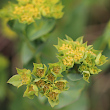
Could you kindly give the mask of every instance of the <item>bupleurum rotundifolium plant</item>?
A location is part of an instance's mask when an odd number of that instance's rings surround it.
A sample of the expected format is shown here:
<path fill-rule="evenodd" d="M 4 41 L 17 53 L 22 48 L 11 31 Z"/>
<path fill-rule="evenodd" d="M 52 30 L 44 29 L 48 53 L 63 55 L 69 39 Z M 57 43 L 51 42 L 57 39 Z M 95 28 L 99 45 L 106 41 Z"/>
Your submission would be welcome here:
<path fill-rule="evenodd" d="M 107 61 L 105 56 L 103 54 L 102 56 L 102 51 L 94 50 L 92 45 L 87 46 L 87 42 L 85 43 L 83 43 L 83 37 L 80 37 L 74 41 L 69 37 L 67 36 L 66 35 L 67 39 L 61 40 L 59 37 L 58 41 L 58 45 L 55 45 L 58 51 L 59 52 L 57 56 L 59 60 L 59 62 L 55 63 L 51 63 L 47 64 L 49 65 L 48 69 L 47 66 L 44 64 L 38 64 L 34 63 L 34 67 L 32 73 L 30 70 L 24 69 L 18 69 L 17 67 L 17 75 L 15 75 L 8 80 L 8 84 L 9 83 L 19 88 L 20 86 L 25 85 L 27 86 L 27 88 L 23 96 L 26 97 L 33 99 L 35 94 L 37 96 L 39 95 L 47 97 L 50 104 L 53 107 L 59 103 L 59 94 L 63 92 L 64 91 L 68 90 L 67 81 L 68 80 L 63 79 L 63 74 L 62 74 L 65 70 L 69 75 L 69 69 L 74 69 L 74 65 L 75 67 L 75 72 L 76 70 L 77 74 L 81 74 L 84 80 L 88 82 L 91 75 L 98 74 L 101 70 L 97 67 L 102 65 Z M 74 74 L 73 72 L 72 74 Z"/>
<path fill-rule="evenodd" d="M 42 17 L 53 18 L 58 19 L 62 17 L 63 15 L 63 11 L 62 13 L 63 6 L 60 0 L 16 0 L 19 2 L 16 4 L 10 3 L 10 5 L 5 7 L 6 8 L 1 9 L 0 12 L 1 17 L 7 17 L 11 20 L 16 19 L 20 20 L 18 21 L 22 23 L 27 23 L 29 24 L 35 21 L 35 19 L 41 19 Z"/>

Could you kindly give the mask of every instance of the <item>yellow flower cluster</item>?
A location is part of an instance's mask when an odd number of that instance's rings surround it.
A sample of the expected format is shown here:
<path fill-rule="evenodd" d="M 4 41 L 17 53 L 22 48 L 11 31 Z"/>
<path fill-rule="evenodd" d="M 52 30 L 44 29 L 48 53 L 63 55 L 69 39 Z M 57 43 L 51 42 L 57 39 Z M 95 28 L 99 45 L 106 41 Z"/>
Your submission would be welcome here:
<path fill-rule="evenodd" d="M 63 59 L 63 64 L 69 66 L 71 66 L 73 63 L 73 57 L 68 56 Z"/>
<path fill-rule="evenodd" d="M 35 64 L 34 62 L 34 68 L 32 74 L 36 77 L 33 83 L 34 83 L 35 87 L 36 85 L 38 89 L 38 92 L 42 95 L 46 96 L 48 99 L 48 100 L 52 107 L 58 104 L 59 102 L 59 94 L 68 89 L 66 85 L 67 81 L 62 79 L 61 76 L 62 78 L 61 72 L 62 74 L 62 69 L 60 64 L 59 62 L 57 63 L 51 63 L 50 62 L 49 67 L 47 72 L 47 67 L 45 65 L 41 64 Z M 24 93 L 26 94 L 24 95 L 28 97 L 28 93 Z M 56 78 L 61 78 L 61 80 L 59 80 Z M 32 90 L 35 88 L 31 89 Z"/>
<path fill-rule="evenodd" d="M 85 43 L 83 43 L 83 37 L 79 37 L 79 38 L 75 40 L 77 41 L 73 41 L 70 37 L 66 36 L 67 38 L 67 40 L 63 40 L 59 39 L 58 43 L 59 44 L 55 46 L 58 50 L 59 54 L 58 55 L 59 62 L 62 62 L 62 64 L 65 68 L 66 69 L 73 68 L 74 64 L 77 65 L 76 72 L 78 71 L 83 74 L 83 79 L 87 81 L 88 83 L 89 81 L 88 82 L 90 75 L 91 74 L 98 74 L 101 70 L 96 67 L 102 65 L 107 61 L 105 56 L 101 55 L 101 51 L 95 50 L 94 50 L 92 45 L 87 46 L 87 42 Z"/>
<path fill-rule="evenodd" d="M 25 22 L 29 23 L 34 22 L 34 20 L 35 18 L 40 19 L 41 17 L 39 9 L 37 7 L 33 7 L 35 6 L 31 4 L 27 4 L 23 6 L 15 6 L 13 13 L 15 18 L 17 19 L 17 18 L 21 21 L 19 22 L 24 22 L 25 24 Z"/>
<path fill-rule="evenodd" d="M 11 4 L 12 8 L 11 6 L 11 10 L 9 13 L 8 9 L 6 10 L 5 10 L 7 14 L 11 14 L 9 15 L 10 17 L 10 19 L 17 19 L 22 23 L 29 23 L 27 24 L 34 22 L 36 18 L 37 19 L 41 19 L 42 17 L 53 18 L 58 19 L 62 17 L 63 15 L 63 11 L 62 13 L 63 6 L 60 0 L 17 0 L 18 2 L 18 4 Z"/>
<path fill-rule="evenodd" d="M 62 42 L 61 46 L 58 47 L 59 52 L 63 52 L 64 56 L 63 60 L 62 60 L 64 65 L 68 66 L 72 66 L 71 67 L 75 64 L 73 63 L 80 63 L 80 61 L 83 57 L 84 59 L 84 53 L 86 50 L 85 44 L 82 44 L 78 41 L 72 42 L 74 41 L 70 41 L 64 40 L 66 41 Z"/>
<path fill-rule="evenodd" d="M 62 71 L 63 71 L 61 67 L 61 65 L 58 61 L 57 63 L 50 63 L 49 66 L 48 70 L 47 67 L 45 64 L 38 64 L 34 63 L 34 67 L 32 73 L 30 70 L 24 69 L 18 69 L 17 67 L 17 73 L 19 74 L 15 75 L 8 80 L 8 84 L 9 83 L 19 88 L 19 87 L 23 85 L 27 85 L 27 88 L 25 92 L 24 93 L 23 97 L 27 97 L 31 99 L 33 99 L 36 94 L 37 97 L 40 93 L 42 95 L 40 96 L 45 96 L 47 97 L 49 102 L 52 107 L 54 107 L 54 106 L 59 104 L 59 94 L 63 92 L 64 91 L 68 90 L 67 83 L 67 81 L 62 79 L 63 75 L 61 75 Z"/>

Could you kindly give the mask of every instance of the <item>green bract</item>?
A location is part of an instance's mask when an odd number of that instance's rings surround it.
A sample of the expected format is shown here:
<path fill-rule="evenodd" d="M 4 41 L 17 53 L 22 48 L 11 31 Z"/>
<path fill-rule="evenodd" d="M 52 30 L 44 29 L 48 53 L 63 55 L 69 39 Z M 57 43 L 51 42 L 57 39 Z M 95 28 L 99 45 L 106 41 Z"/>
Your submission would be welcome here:
<path fill-rule="evenodd" d="M 55 81 L 55 85 L 58 90 L 63 91 L 67 90 L 69 88 L 67 87 L 66 86 L 67 81 L 65 80 L 57 80 L 59 81 Z"/>
<path fill-rule="evenodd" d="M 83 73 L 83 79 L 89 83 L 89 80 L 88 82 L 90 75 L 89 71 L 83 71 L 82 75 Z"/>
<path fill-rule="evenodd" d="M 9 79 L 8 83 L 9 83 L 17 87 L 19 87 L 23 85 L 27 85 L 27 88 L 23 96 L 26 97 L 30 98 L 34 98 L 35 94 L 37 97 L 39 93 L 41 96 L 45 96 L 47 97 L 50 104 L 53 107 L 59 103 L 59 95 L 64 91 L 68 90 L 67 81 L 62 78 L 63 76 L 63 72 L 66 71 L 65 73 L 68 73 L 67 78 L 72 81 L 80 80 L 82 74 L 83 79 L 88 82 L 91 75 L 97 74 L 102 70 L 98 69 L 98 66 L 102 65 L 107 61 L 105 56 L 103 55 L 102 55 L 101 51 L 95 50 L 94 50 L 92 45 L 87 46 L 87 42 L 85 43 L 83 43 L 83 37 L 79 37 L 76 41 L 73 41 L 70 37 L 66 36 L 67 39 L 65 40 L 58 39 L 58 45 L 55 45 L 58 51 L 59 52 L 57 56 L 60 62 L 52 63 L 47 64 L 49 65 L 48 69 L 47 66 L 44 64 L 39 64 L 33 63 L 34 67 L 32 72 L 32 74 L 30 70 L 24 69 L 18 69 L 17 67 L 17 71 L 18 75 L 15 75 Z M 56 1 L 53 2 L 57 2 L 57 0 Z"/>
<path fill-rule="evenodd" d="M 47 68 L 45 65 L 41 64 L 35 64 L 34 62 L 34 68 L 32 72 L 33 75 L 39 78 L 40 78 L 44 77 L 46 72 Z"/>
<path fill-rule="evenodd" d="M 62 71 L 62 66 L 60 62 L 56 63 L 49 63 L 49 69 L 51 72 L 52 73 L 57 77 L 63 77 L 61 74 L 63 70 Z"/>
<path fill-rule="evenodd" d="M 46 95 L 46 96 L 48 99 L 48 100 L 52 107 L 55 107 L 53 106 L 58 105 L 59 101 L 59 95 L 60 91 L 56 89 L 54 90 L 50 89 L 50 90 Z"/>
<path fill-rule="evenodd" d="M 25 92 L 24 93 L 23 97 L 27 97 L 31 99 L 35 98 L 34 97 L 34 95 L 38 96 L 38 87 L 34 84 L 29 84 L 31 85 L 27 85 L 27 88 Z"/>

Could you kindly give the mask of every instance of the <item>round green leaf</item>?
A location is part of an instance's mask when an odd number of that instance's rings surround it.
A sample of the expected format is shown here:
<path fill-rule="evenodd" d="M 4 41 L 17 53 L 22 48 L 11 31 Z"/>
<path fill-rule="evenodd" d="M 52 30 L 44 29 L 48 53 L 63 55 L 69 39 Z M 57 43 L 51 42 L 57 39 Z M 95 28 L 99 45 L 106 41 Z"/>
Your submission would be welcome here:
<path fill-rule="evenodd" d="M 27 35 L 31 41 L 35 40 L 40 37 L 48 33 L 52 30 L 55 25 L 55 20 L 53 19 L 46 19 L 42 20 L 37 20 L 36 23 L 34 23 L 28 26 L 26 30 L 27 31 Z"/>
<path fill-rule="evenodd" d="M 73 74 L 75 73 L 69 73 L 67 76 L 68 79 L 72 81 L 76 81 L 81 79 L 82 77 L 82 75 L 80 74 L 75 74 L 77 73 Z"/>

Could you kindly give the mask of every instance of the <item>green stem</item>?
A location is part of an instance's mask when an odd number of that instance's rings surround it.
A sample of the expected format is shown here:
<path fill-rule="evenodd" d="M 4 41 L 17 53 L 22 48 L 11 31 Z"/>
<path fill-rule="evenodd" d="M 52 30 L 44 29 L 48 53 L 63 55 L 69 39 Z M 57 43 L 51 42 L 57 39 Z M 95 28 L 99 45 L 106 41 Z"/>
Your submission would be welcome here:
<path fill-rule="evenodd" d="M 32 45 L 27 36 L 25 30 L 23 34 L 24 35 L 24 39 L 27 44 L 27 45 L 32 52 L 34 55 L 36 51 L 36 50 L 34 46 Z"/>
<path fill-rule="evenodd" d="M 28 38 L 26 32 L 24 30 L 23 36 L 24 34 L 24 39 L 27 44 L 27 45 L 32 52 L 34 56 L 35 60 L 36 58 L 36 63 L 41 63 L 40 57 L 40 53 L 39 52 L 36 56 L 36 48 L 38 47 L 34 47 Z"/>
<path fill-rule="evenodd" d="M 39 63 L 41 63 L 40 57 L 41 53 L 39 53 L 34 57 L 36 58 L 36 62 Z"/>

